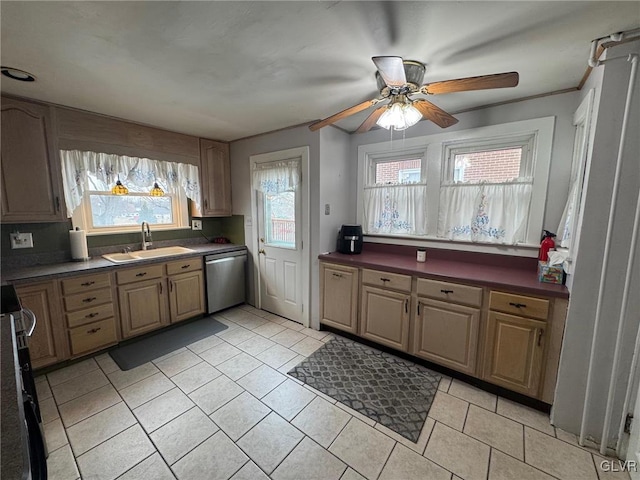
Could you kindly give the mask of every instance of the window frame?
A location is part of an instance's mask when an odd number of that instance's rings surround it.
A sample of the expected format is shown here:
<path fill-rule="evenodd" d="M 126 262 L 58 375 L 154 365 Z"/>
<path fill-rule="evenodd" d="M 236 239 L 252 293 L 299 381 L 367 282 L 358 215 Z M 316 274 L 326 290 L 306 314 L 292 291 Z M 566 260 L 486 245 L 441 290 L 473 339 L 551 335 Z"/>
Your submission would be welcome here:
<path fill-rule="evenodd" d="M 138 233 L 141 228 L 139 224 L 107 227 L 97 227 L 93 225 L 93 219 L 90 198 L 91 195 L 100 195 L 117 196 L 108 191 L 88 190 L 84 192 L 81 205 L 77 207 L 72 216 L 72 224 L 74 229 L 79 228 L 86 231 L 87 236 L 134 233 Z M 172 211 L 174 222 L 170 224 L 149 224 L 154 231 L 190 229 L 189 222 L 188 205 L 188 201 L 184 192 L 180 191 L 178 195 L 170 194 L 163 195 L 172 199 Z M 138 192 L 131 192 L 125 196 L 151 197 L 150 193 Z"/>
<path fill-rule="evenodd" d="M 368 161 L 369 165 L 368 172 L 364 187 L 376 187 L 402 185 L 410 185 L 409 183 L 405 184 L 399 182 L 387 184 L 376 184 L 376 172 L 378 164 L 399 162 L 403 161 L 420 160 L 421 164 L 420 169 L 420 181 L 416 183 L 411 183 L 414 185 L 425 185 L 427 181 L 426 155 L 423 149 L 415 149 L 401 150 L 402 154 L 398 155 L 393 152 L 374 154 L 368 156 Z"/>
<path fill-rule="evenodd" d="M 428 246 L 492 253 L 497 251 L 519 255 L 527 255 L 535 248 L 539 248 L 539 234 L 543 227 L 555 124 L 555 116 L 550 116 L 468 129 L 403 139 L 390 145 L 389 141 L 358 146 L 357 208 L 356 215 L 358 223 L 362 223 L 364 206 L 363 193 L 371 174 L 371 163 L 379 159 L 394 161 L 406 159 L 420 151 L 427 190 L 427 236 L 417 236 L 364 233 L 365 240 L 380 243 Z M 437 235 L 440 195 L 440 189 L 443 185 L 447 168 L 448 151 L 460 146 L 481 145 L 487 146 L 491 144 L 510 145 L 525 138 L 530 140 L 529 158 L 527 162 L 527 172 L 531 172 L 532 192 L 527 228 L 526 241 L 514 246 L 441 239 Z M 397 145 L 397 149 L 389 151 Z"/>

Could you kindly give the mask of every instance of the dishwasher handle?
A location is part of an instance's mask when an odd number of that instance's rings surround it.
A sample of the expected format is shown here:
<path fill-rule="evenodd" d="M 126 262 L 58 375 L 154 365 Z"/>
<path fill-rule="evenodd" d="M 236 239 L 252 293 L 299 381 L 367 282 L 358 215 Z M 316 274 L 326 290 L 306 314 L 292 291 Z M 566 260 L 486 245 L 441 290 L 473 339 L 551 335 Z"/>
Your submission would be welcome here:
<path fill-rule="evenodd" d="M 235 259 L 240 257 L 226 257 L 222 258 L 217 258 L 206 261 L 205 264 L 208 265 L 222 263 L 230 262 L 235 260 Z"/>

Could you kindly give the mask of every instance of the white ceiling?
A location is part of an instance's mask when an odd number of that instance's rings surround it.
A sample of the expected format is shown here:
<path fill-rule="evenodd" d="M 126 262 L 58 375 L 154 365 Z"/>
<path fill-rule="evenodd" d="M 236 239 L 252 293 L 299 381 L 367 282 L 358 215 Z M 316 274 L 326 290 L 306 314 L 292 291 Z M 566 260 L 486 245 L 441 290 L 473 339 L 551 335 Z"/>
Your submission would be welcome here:
<path fill-rule="evenodd" d="M 520 84 L 517 88 L 447 94 L 429 99 L 449 112 L 578 86 L 585 69 L 591 39 L 640 26 L 640 5 L 637 1 L 533 2 L 258 2 L 1 2 L 1 63 L 35 73 L 38 81 L 28 84 L 2 78 L 1 91 L 151 124 L 175 131 L 224 140 L 232 140 L 315 120 L 376 96 L 375 68 L 369 57 L 380 55 L 394 55 L 427 63 L 425 82 L 511 71 L 520 72 Z M 368 114 L 362 113 L 336 124 L 352 132 Z"/>

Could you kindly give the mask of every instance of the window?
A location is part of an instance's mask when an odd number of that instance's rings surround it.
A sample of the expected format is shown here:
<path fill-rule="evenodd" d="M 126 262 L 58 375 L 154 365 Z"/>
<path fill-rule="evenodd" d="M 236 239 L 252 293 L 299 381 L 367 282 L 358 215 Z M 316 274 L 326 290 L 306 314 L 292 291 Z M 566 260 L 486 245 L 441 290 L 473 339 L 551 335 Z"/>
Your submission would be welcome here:
<path fill-rule="evenodd" d="M 467 130 L 403 139 L 400 148 L 390 152 L 390 142 L 358 146 L 358 221 L 362 224 L 365 235 L 378 236 L 407 237 L 406 244 L 413 238 L 442 241 L 489 244 L 537 246 L 544 217 L 554 124 L 554 117 L 547 117 Z"/>
<path fill-rule="evenodd" d="M 295 216 L 295 197 L 296 193 L 292 190 L 274 194 L 264 194 L 265 240 L 265 245 L 272 246 L 295 249 L 296 245 Z"/>

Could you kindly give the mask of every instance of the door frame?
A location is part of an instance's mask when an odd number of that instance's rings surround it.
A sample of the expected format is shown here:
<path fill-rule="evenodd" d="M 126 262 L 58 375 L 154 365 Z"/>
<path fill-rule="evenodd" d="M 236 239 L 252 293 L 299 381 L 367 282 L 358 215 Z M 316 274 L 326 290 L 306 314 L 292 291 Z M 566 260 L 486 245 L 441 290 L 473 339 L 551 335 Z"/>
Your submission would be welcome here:
<path fill-rule="evenodd" d="M 311 298 L 310 285 L 311 265 L 310 220 L 310 191 L 308 175 L 309 171 L 309 146 L 303 146 L 294 148 L 250 156 L 250 187 L 251 195 L 252 235 L 249 252 L 255 266 L 253 270 L 254 280 L 254 292 L 257 308 L 261 308 L 262 304 L 260 289 L 260 264 L 258 254 L 259 247 L 258 238 L 258 219 L 257 196 L 253 184 L 253 170 L 256 163 L 279 161 L 300 157 L 301 161 L 301 174 L 300 183 L 298 187 L 301 198 L 302 234 L 301 255 L 302 303 L 303 309 L 301 318 L 304 326 L 309 328 L 310 316 L 310 302 Z"/>

